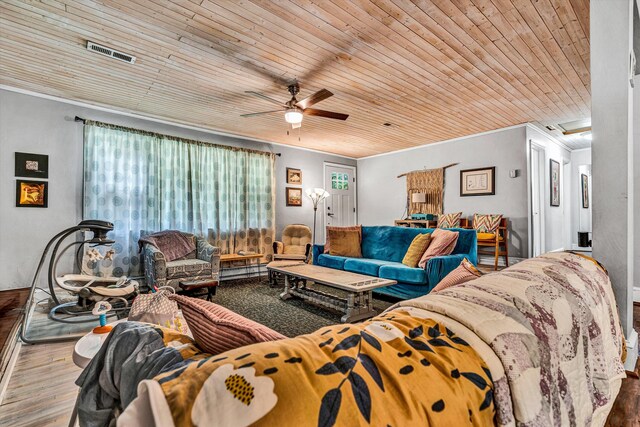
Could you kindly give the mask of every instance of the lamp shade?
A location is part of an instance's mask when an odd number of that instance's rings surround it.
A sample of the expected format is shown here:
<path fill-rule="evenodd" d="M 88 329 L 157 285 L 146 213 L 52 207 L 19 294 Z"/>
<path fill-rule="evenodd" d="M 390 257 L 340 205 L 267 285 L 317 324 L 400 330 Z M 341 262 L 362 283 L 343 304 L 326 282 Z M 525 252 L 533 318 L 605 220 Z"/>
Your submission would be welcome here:
<path fill-rule="evenodd" d="M 411 199 L 413 204 L 414 203 L 426 203 L 426 194 L 424 193 L 413 193 Z"/>
<path fill-rule="evenodd" d="M 307 196 L 312 200 L 314 207 L 317 207 L 318 203 L 325 199 L 329 196 L 329 193 L 325 190 L 321 188 L 308 188 L 306 191 Z"/>

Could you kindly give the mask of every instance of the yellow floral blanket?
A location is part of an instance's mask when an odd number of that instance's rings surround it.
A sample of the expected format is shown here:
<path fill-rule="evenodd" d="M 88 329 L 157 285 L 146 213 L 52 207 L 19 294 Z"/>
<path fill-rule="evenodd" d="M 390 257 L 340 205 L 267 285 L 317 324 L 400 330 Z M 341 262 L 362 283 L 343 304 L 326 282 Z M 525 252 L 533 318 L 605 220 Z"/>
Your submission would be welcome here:
<path fill-rule="evenodd" d="M 467 342 L 433 319 L 411 317 L 403 308 L 355 325 L 337 325 L 321 329 L 312 334 L 280 341 L 258 344 L 210 357 L 192 352 L 188 343 L 180 350 L 192 361 L 185 366 L 140 383 L 138 399 L 146 399 L 156 425 L 196 426 L 215 425 L 233 426 L 262 425 L 268 426 L 299 425 L 331 426 L 336 425 L 432 425 L 436 426 L 493 425 L 494 419 L 493 386 L 489 370 L 477 353 Z M 118 425 L 126 425 L 131 418 L 123 416 Z"/>

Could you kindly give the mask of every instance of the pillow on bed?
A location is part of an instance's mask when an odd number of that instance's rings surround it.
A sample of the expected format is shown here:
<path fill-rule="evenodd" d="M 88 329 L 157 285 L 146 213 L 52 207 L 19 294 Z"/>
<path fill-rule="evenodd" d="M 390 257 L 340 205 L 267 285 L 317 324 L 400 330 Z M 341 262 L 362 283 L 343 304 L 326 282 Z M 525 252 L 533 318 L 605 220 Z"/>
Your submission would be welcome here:
<path fill-rule="evenodd" d="M 459 232 L 436 228 L 431 235 L 431 241 L 428 247 L 424 253 L 418 265 L 419 267 L 424 269 L 428 261 L 432 258 L 439 256 L 443 256 L 450 255 L 453 251 L 456 245 L 459 236 Z"/>
<path fill-rule="evenodd" d="M 460 265 L 446 276 L 433 288 L 431 292 L 437 292 L 447 288 L 473 280 L 481 276 L 483 274 L 466 258 L 464 258 Z"/>
<path fill-rule="evenodd" d="M 172 295 L 169 297 L 177 302 L 193 335 L 195 341 L 200 349 L 213 355 L 244 346 L 260 342 L 273 341 L 286 338 L 285 336 L 263 325 L 241 316 L 236 313 L 221 306 L 205 300 L 178 295 Z"/>

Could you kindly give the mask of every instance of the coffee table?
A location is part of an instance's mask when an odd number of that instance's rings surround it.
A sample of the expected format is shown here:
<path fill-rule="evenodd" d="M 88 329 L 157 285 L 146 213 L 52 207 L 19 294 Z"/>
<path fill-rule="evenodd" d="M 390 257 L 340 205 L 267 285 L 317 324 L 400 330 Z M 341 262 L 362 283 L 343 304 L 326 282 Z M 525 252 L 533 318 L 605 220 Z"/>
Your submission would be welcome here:
<path fill-rule="evenodd" d="M 267 265 L 267 269 L 283 274 L 285 278 L 285 289 L 279 296 L 284 300 L 297 297 L 315 304 L 337 310 L 345 313 L 340 320 L 344 323 L 351 323 L 369 318 L 378 314 L 373 305 L 372 289 L 379 288 L 396 284 L 396 281 L 313 265 L 300 262 L 288 261 L 276 261 Z M 330 288 L 339 289 L 346 292 L 346 298 L 341 297 L 316 290 L 307 287 L 307 280 Z"/>

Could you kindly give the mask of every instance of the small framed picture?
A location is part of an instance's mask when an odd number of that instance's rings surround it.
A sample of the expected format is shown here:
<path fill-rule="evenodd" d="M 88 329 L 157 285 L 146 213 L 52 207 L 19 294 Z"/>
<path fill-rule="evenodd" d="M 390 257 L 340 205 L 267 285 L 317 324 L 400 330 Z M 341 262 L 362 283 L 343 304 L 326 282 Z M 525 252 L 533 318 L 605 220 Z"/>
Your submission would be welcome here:
<path fill-rule="evenodd" d="M 46 179 L 48 178 L 48 155 L 15 152 L 15 177 L 24 177 Z"/>
<path fill-rule="evenodd" d="M 48 205 L 48 181 L 16 180 L 16 207 L 27 207 L 46 208 Z"/>
<path fill-rule="evenodd" d="M 550 205 L 554 207 L 560 206 L 560 163 L 550 158 Z"/>
<path fill-rule="evenodd" d="M 302 185 L 302 173 L 300 169 L 290 168 L 286 168 L 286 173 L 287 177 L 286 182 L 288 184 L 298 185 Z"/>
<path fill-rule="evenodd" d="M 495 195 L 495 167 L 482 168 L 465 170 L 460 170 L 460 196 L 474 196 Z"/>
<path fill-rule="evenodd" d="M 581 174 L 582 199 L 582 207 L 586 209 L 589 208 L 589 180 L 587 175 L 585 174 Z"/>
<path fill-rule="evenodd" d="M 286 206 L 302 206 L 302 188 L 286 187 Z"/>

